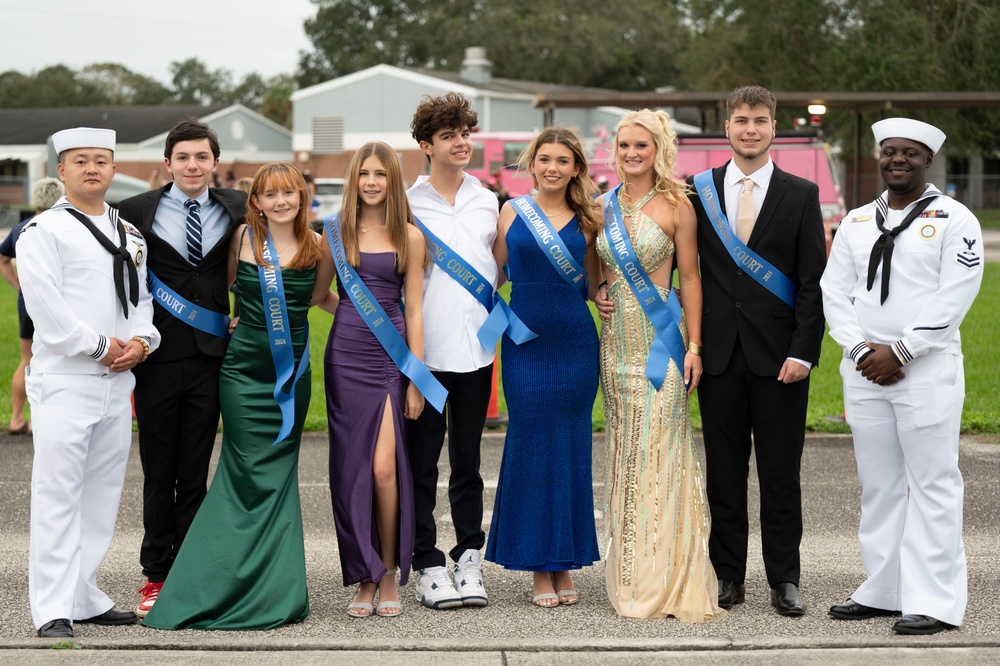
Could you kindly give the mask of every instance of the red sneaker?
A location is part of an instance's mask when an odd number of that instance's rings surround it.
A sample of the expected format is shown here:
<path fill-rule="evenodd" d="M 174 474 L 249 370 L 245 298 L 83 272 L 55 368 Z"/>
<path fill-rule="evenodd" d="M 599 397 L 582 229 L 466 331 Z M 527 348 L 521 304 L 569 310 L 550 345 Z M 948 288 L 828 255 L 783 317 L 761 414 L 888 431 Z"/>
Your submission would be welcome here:
<path fill-rule="evenodd" d="M 136 610 L 136 615 L 140 618 L 144 618 L 152 608 L 163 586 L 163 582 L 152 583 L 147 580 L 147 584 L 139 590 L 140 597 L 140 601 Z"/>

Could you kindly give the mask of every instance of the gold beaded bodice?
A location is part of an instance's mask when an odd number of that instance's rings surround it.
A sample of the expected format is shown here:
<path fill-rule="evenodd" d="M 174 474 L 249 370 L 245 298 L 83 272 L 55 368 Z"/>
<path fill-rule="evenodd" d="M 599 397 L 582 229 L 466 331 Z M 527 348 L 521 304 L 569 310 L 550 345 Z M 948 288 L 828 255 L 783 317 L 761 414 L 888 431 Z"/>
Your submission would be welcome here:
<path fill-rule="evenodd" d="M 622 204 L 619 198 L 623 216 L 631 216 L 628 232 L 630 241 L 640 263 L 647 273 L 651 273 L 672 257 L 675 247 L 673 239 L 665 233 L 655 221 L 641 211 L 642 207 L 657 193 L 653 190 L 631 207 Z M 621 277 L 622 273 L 604 232 L 597 235 L 597 252 L 604 263 L 616 276 Z M 616 282 L 612 289 L 627 287 Z"/>

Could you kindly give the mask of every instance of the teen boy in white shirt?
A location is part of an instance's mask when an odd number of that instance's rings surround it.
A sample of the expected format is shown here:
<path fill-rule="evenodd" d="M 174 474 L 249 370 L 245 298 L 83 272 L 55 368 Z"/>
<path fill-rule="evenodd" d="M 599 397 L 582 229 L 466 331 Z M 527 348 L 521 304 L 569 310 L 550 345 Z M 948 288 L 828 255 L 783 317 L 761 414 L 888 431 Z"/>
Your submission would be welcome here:
<path fill-rule="evenodd" d="M 482 580 L 480 551 L 486 542 L 483 528 L 483 482 L 479 472 L 481 437 L 492 387 L 492 367 L 496 349 L 483 347 L 476 335 L 489 313 L 451 274 L 431 263 L 426 271 L 423 306 L 425 329 L 425 364 L 448 391 L 447 418 L 428 404 L 417 421 L 407 421 L 407 444 L 414 482 L 416 533 L 412 568 L 417 571 L 416 595 L 425 607 L 436 609 L 485 605 L 489 602 Z M 497 196 L 482 186 L 478 179 L 463 172 L 472 155 L 471 129 L 477 124 L 477 115 L 467 100 L 456 92 L 438 98 L 426 97 L 416 109 L 410 129 L 430 163 L 430 175 L 420 177 L 406 194 L 416 219 L 495 287 L 498 273 L 491 249 L 496 237 L 498 210 Z M 457 544 L 448 552 L 455 563 L 449 573 L 445 554 L 437 548 L 434 516 L 439 458 L 447 428 L 451 473 L 448 492 Z"/>

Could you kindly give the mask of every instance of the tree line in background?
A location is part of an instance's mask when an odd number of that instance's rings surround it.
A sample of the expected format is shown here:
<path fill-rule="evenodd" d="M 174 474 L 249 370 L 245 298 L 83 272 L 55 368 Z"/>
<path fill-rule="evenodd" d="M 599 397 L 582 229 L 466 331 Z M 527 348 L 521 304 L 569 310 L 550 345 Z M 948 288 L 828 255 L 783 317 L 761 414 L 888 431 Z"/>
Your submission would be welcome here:
<path fill-rule="evenodd" d="M 181 104 L 210 105 L 240 103 L 287 127 L 291 126 L 291 95 L 297 87 L 295 75 L 283 74 L 266 79 L 255 73 L 250 73 L 237 83 L 230 71 L 224 68 L 212 70 L 197 58 L 170 63 L 171 86 L 116 63 L 102 63 L 88 65 L 77 71 L 63 65 L 50 66 L 32 74 L 25 74 L 12 70 L 0 73 L 0 108 L 36 108 Z"/>
<path fill-rule="evenodd" d="M 314 0 L 316 15 L 304 24 L 313 48 L 300 54 L 299 72 L 266 80 L 253 73 L 236 83 L 228 69 L 212 70 L 195 58 L 171 64 L 171 87 L 116 64 L 90 65 L 77 72 L 65 67 L 50 67 L 31 76 L 9 71 L 0 75 L 0 104 L 7 107 L 182 103 L 242 103 L 287 126 L 290 122 L 289 96 L 294 90 L 382 63 L 431 70 L 458 72 L 466 46 L 485 46 L 496 77 L 623 90 L 651 90 L 663 86 L 692 91 L 723 91 L 752 82 L 780 91 L 1000 91 L 1000 50 L 993 44 L 1000 33 L 1000 4 L 992 0 L 784 0 L 764 6 L 751 0 L 631 0 L 621 3 L 604 0 L 382 0 Z M 972 151 L 995 151 L 1000 145 L 996 131 L 1000 111 L 974 109 L 928 110 L 923 117 L 948 129 L 950 147 Z M 852 130 L 849 113 L 831 108 L 825 122 L 827 129 L 847 136 Z M 778 120 L 787 122 L 794 110 L 785 110 Z"/>

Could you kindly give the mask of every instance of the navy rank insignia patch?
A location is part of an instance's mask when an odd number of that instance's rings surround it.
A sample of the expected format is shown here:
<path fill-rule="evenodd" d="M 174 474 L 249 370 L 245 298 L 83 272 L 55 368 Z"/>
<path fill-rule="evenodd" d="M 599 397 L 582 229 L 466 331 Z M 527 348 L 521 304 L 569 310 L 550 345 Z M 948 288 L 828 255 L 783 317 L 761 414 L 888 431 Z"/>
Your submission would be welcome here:
<path fill-rule="evenodd" d="M 948 218 L 950 214 L 946 211 L 942 210 L 926 210 L 921 212 L 918 216 L 918 218 Z"/>
<path fill-rule="evenodd" d="M 959 264 L 964 266 L 969 269 L 975 268 L 981 264 L 981 258 L 973 249 L 977 241 L 976 239 L 963 238 L 963 240 L 967 246 L 967 250 L 961 251 L 957 254 L 957 260 Z"/>

